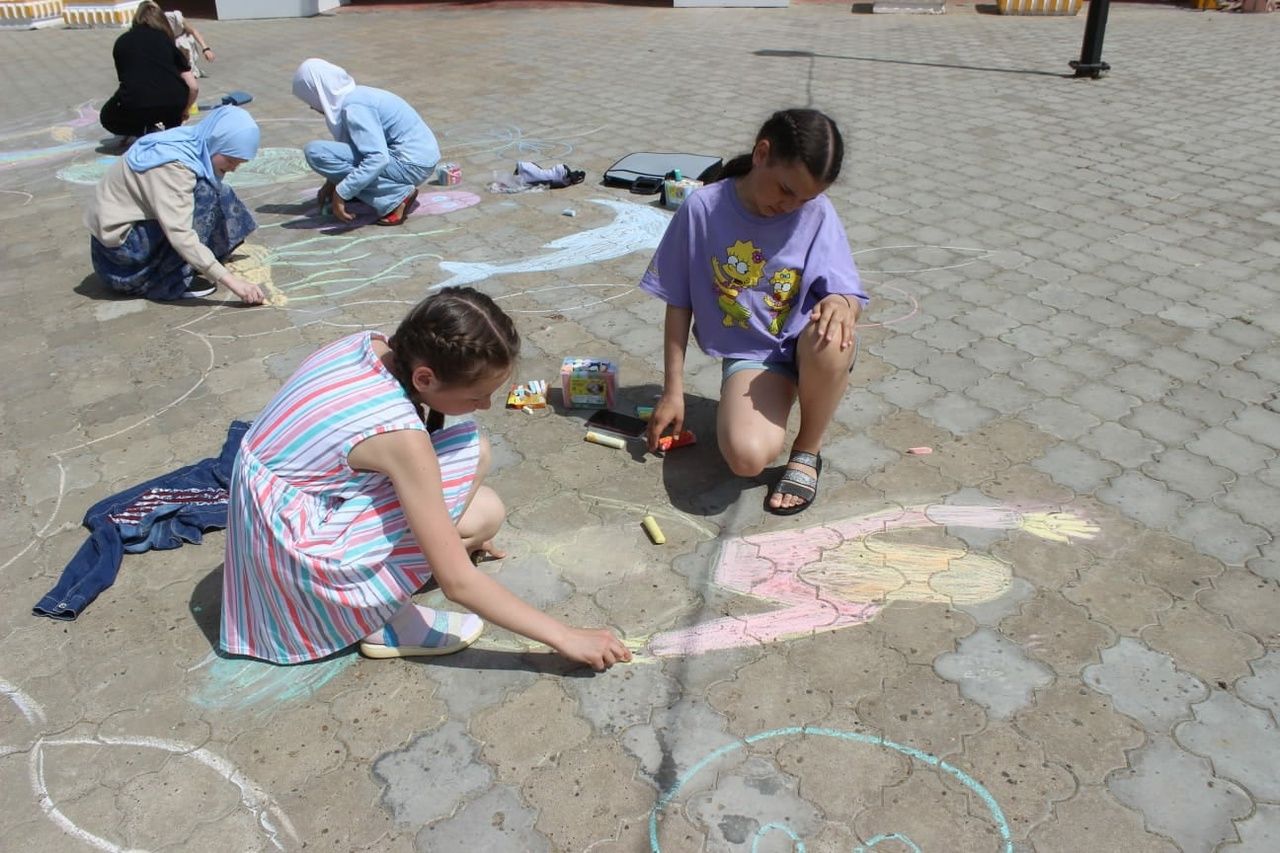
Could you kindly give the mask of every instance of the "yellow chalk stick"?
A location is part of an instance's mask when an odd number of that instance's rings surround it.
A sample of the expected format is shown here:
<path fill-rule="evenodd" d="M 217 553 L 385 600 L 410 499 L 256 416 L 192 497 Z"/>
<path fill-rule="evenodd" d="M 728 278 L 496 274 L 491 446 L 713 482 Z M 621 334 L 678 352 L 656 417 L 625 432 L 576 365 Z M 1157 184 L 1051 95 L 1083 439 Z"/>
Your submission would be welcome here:
<path fill-rule="evenodd" d="M 665 544 L 666 540 L 664 535 L 656 520 L 651 514 L 643 518 L 642 525 L 654 543 L 659 545 Z"/>
<path fill-rule="evenodd" d="M 592 431 L 588 431 L 583 440 L 590 442 L 617 449 L 623 449 L 626 445 L 623 439 L 612 436 L 605 435 Z"/>

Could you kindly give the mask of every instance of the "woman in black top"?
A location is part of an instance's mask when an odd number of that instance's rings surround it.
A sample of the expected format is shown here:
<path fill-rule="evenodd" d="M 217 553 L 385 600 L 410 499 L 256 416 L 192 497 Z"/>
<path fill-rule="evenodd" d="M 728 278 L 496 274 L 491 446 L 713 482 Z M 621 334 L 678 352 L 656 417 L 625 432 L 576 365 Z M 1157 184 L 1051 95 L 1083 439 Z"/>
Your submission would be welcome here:
<path fill-rule="evenodd" d="M 107 131 L 125 137 L 141 136 L 161 126 L 166 129 L 183 125 L 196 98 L 198 87 L 185 55 L 175 44 L 173 34 L 159 4 L 146 0 L 136 10 L 132 27 L 117 39 L 113 48 L 113 56 L 120 87 L 100 111 L 100 122 Z"/>

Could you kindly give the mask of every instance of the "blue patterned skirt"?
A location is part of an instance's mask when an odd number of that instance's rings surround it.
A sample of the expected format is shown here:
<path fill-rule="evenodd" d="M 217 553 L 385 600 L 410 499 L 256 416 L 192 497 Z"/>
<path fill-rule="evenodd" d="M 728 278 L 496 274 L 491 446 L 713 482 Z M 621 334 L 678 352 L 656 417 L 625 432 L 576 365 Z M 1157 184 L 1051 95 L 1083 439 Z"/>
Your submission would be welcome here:
<path fill-rule="evenodd" d="M 180 299 L 193 282 L 194 270 L 169 243 L 158 221 L 146 220 L 135 224 L 120 247 L 108 248 L 91 235 L 91 260 L 95 272 L 111 289 L 124 294 L 158 300 Z M 219 186 L 198 177 L 194 191 L 193 227 L 200 240 L 221 262 L 257 227 L 251 214 L 228 185 Z"/>

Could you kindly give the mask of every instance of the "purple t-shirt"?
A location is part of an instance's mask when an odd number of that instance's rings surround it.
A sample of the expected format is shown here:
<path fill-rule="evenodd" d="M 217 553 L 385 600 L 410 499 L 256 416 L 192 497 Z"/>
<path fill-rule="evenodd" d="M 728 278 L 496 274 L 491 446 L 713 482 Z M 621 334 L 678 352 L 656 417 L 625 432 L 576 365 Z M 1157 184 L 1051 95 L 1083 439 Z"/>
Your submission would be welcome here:
<path fill-rule="evenodd" d="M 830 201 L 822 194 L 788 214 L 762 218 L 747 211 L 738 198 L 733 180 L 723 180 L 697 190 L 678 208 L 639 286 L 672 306 L 693 309 L 694 335 L 701 349 L 710 356 L 757 359 L 764 361 L 792 361 L 796 340 L 809 321 L 809 314 L 822 297 L 844 293 L 865 303 L 869 300 L 861 285 L 844 230 Z"/>

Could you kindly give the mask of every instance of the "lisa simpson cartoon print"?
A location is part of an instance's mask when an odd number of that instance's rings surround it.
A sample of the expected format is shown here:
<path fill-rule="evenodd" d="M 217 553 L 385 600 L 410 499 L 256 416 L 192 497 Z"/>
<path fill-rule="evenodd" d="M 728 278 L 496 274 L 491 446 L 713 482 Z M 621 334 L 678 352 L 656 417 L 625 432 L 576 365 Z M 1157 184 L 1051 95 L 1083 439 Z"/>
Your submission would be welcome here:
<path fill-rule="evenodd" d="M 714 282 L 718 292 L 718 304 L 723 313 L 723 325 L 727 327 L 735 324 L 747 329 L 751 313 L 749 307 L 740 303 L 738 298 L 742 291 L 754 288 L 760 281 L 767 261 L 762 252 L 751 242 L 738 241 L 727 249 L 727 262 L 721 263 L 718 257 L 712 257 L 711 262 Z"/>
<path fill-rule="evenodd" d="M 769 324 L 769 329 L 772 334 L 779 335 L 793 308 L 793 301 L 799 290 L 799 272 L 792 268 L 784 268 L 774 273 L 770 280 L 772 287 L 772 293 L 764 298 L 765 305 L 772 312 L 773 317 Z"/>

